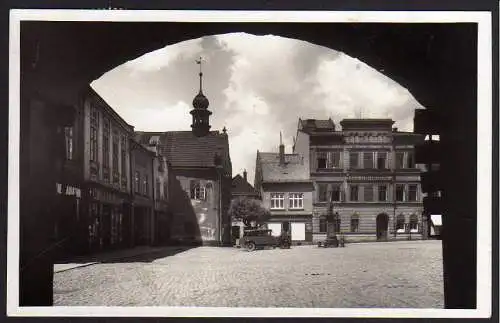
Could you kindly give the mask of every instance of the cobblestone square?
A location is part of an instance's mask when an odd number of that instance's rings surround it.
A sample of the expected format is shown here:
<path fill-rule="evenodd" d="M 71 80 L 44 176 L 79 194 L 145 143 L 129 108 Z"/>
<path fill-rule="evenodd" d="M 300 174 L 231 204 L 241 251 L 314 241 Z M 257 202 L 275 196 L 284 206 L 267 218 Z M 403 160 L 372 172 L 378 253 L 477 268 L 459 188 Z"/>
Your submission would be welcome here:
<path fill-rule="evenodd" d="M 335 308 L 360 307 L 444 308 L 441 241 L 405 241 L 403 242 L 350 244 L 343 248 L 319 248 L 315 246 L 299 246 L 286 250 L 274 249 L 249 252 L 234 248 L 199 247 L 164 257 L 156 257 L 146 261 L 130 259 L 122 262 L 104 263 L 54 273 L 54 305 L 59 306 L 163 306 L 258 307 L 324 307 Z"/>

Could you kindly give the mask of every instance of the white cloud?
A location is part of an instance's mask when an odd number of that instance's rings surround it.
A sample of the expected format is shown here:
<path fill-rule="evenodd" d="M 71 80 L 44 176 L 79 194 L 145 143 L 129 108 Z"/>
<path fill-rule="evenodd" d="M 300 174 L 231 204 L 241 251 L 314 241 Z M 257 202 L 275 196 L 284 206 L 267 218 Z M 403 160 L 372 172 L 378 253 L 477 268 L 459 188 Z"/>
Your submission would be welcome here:
<path fill-rule="evenodd" d="M 167 67 L 177 60 L 181 60 L 192 59 L 198 55 L 202 50 L 201 44 L 202 38 L 179 42 L 178 44 L 167 46 L 163 48 L 146 54 L 136 59 L 130 61 L 124 64 L 126 67 L 138 72 L 145 72 L 158 71 L 165 67 Z"/>
<path fill-rule="evenodd" d="M 119 112 L 120 114 L 126 122 L 134 126 L 136 131 L 164 131 L 168 130 L 173 131 L 178 131 L 190 129 L 191 121 L 191 116 L 189 112 L 191 108 L 184 102 L 180 101 L 175 105 L 170 107 L 160 108 L 151 108 L 125 109 Z"/>
<path fill-rule="evenodd" d="M 158 131 L 189 130 L 191 122 L 190 103 L 197 90 L 197 67 L 193 62 L 200 54 L 206 62 L 204 69 L 204 91 L 210 101 L 212 130 L 216 130 L 226 126 L 228 130 L 234 175 L 247 169 L 250 182 L 253 182 L 256 150 L 277 152 L 279 142 L 279 132 L 282 131 L 287 153 L 291 150 L 292 138 L 295 134 L 298 117 L 326 119 L 330 117 L 337 122 L 343 118 L 360 116 L 378 118 L 392 118 L 396 120 L 396 126 L 403 130 L 412 130 L 413 109 L 419 106 L 407 90 L 360 61 L 336 51 L 305 42 L 271 35 L 259 36 L 238 33 L 206 37 L 171 45 L 125 64 L 107 73 L 93 84 L 94 88 L 128 122 L 140 130 Z"/>

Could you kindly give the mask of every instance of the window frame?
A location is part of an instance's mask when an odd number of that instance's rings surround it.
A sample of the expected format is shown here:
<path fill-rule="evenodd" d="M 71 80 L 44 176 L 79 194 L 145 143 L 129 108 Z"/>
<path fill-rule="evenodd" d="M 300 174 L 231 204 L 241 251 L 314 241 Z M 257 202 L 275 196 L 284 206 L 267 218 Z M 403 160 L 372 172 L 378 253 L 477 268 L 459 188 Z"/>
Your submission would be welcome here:
<path fill-rule="evenodd" d="M 349 154 L 349 168 L 352 169 L 359 169 L 359 152 L 355 151 L 350 151 Z M 356 163 L 353 163 L 353 158 L 354 160 L 355 159 Z M 354 158 L 353 157 L 353 156 L 357 156 Z"/>
<path fill-rule="evenodd" d="M 359 215 L 357 214 L 352 214 L 350 220 L 350 232 L 357 233 L 355 232 L 360 232 L 359 229 L 360 222 Z M 355 230 L 353 224 L 356 223 L 355 228 Z"/>
<path fill-rule="evenodd" d="M 103 123 L 103 131 L 102 140 L 103 144 L 102 151 L 102 163 L 103 167 L 108 168 L 110 167 L 110 135 L 111 137 L 110 121 L 108 118 L 104 118 Z"/>
<path fill-rule="evenodd" d="M 141 193 L 140 188 L 141 190 L 140 179 L 140 173 L 139 171 L 135 171 L 134 177 L 134 181 L 135 193 Z"/>
<path fill-rule="evenodd" d="M 418 184 L 408 184 L 408 201 L 411 202 L 418 202 Z M 414 192 L 414 199 L 412 199 L 412 191 Z M 416 189 L 414 191 L 410 189 L 412 188 L 412 187 Z"/>
<path fill-rule="evenodd" d="M 375 153 L 372 151 L 367 151 L 363 152 L 363 169 L 375 169 Z M 366 161 L 367 161 L 366 155 L 367 156 L 371 156 L 371 167 L 367 167 Z"/>
<path fill-rule="evenodd" d="M 395 187 L 395 198 L 396 202 L 404 202 L 406 201 L 405 194 L 406 189 L 405 188 L 406 185 L 402 184 L 396 184 Z M 398 188 L 402 188 L 401 193 L 402 191 L 402 198 L 400 199 L 398 199 Z"/>
<path fill-rule="evenodd" d="M 66 126 L 64 127 L 65 145 L 65 154 L 66 160 L 72 160 L 74 159 L 73 155 L 74 149 L 74 128 L 71 124 L 71 126 Z"/>
<path fill-rule="evenodd" d="M 327 233 L 328 222 L 327 221 L 325 217 L 321 217 L 320 219 L 319 217 L 319 233 Z M 323 229 L 325 230 L 322 230 Z"/>
<path fill-rule="evenodd" d="M 386 184 L 380 184 L 382 185 L 378 185 L 378 189 L 377 196 L 379 202 L 387 202 L 388 200 L 388 193 L 387 195 L 388 189 Z M 383 187 L 384 188 L 383 193 L 384 191 L 384 199 L 380 199 L 382 190 L 379 188 Z"/>
<path fill-rule="evenodd" d="M 349 201 L 354 202 L 358 202 L 359 200 L 359 185 L 355 184 L 356 185 L 351 184 L 350 186 L 349 195 Z M 354 188 L 356 193 L 355 195 L 356 199 L 353 199 L 353 190 Z"/>
<path fill-rule="evenodd" d="M 270 194 L 270 209 L 275 210 L 284 210 L 285 208 L 285 204 L 284 202 L 285 198 L 285 194 L 280 192 L 273 192 L 271 193 Z M 276 201 L 278 202 L 278 206 L 276 206 Z"/>
<path fill-rule="evenodd" d="M 196 182 L 192 183 L 190 190 L 190 199 L 192 200 L 203 201 L 207 199 L 207 193 L 205 185 L 203 185 L 199 182 L 194 181 Z"/>
<path fill-rule="evenodd" d="M 288 194 L 289 208 L 289 209 L 294 210 L 303 210 L 304 208 L 304 202 L 303 204 L 304 197 L 304 193 L 298 193 L 294 192 Z M 297 205 L 294 204 L 296 203 Z"/>
<path fill-rule="evenodd" d="M 372 184 L 364 184 L 363 187 L 363 201 L 368 202 L 374 202 L 374 185 Z M 370 191 L 371 193 L 371 198 L 369 199 L 367 199 L 367 195 L 366 192 L 367 192 Z"/>
<path fill-rule="evenodd" d="M 387 169 L 388 156 L 387 152 L 383 151 L 380 151 L 376 152 L 376 157 L 374 158 L 376 161 L 376 169 L 380 170 L 384 170 Z M 383 156 L 383 163 L 382 167 L 379 167 L 379 160 L 380 160 L 379 156 Z"/>
<path fill-rule="evenodd" d="M 89 160 L 93 162 L 98 162 L 98 157 L 99 145 L 98 141 L 99 125 L 99 112 L 95 107 L 91 107 L 90 110 L 90 143 L 89 141 L 90 147 L 89 156 Z"/>
<path fill-rule="evenodd" d="M 324 183 L 318 183 L 317 185 L 318 191 L 317 198 L 318 202 L 328 202 L 328 184 Z M 322 199 L 322 193 L 321 188 L 323 187 L 324 189 L 324 199 Z"/>
<path fill-rule="evenodd" d="M 342 185 L 340 184 L 334 183 L 336 184 L 331 184 L 332 197 L 332 201 L 335 202 L 341 202 L 342 198 Z M 338 192 L 338 199 L 334 198 L 336 197 L 334 193 L 334 192 Z"/>

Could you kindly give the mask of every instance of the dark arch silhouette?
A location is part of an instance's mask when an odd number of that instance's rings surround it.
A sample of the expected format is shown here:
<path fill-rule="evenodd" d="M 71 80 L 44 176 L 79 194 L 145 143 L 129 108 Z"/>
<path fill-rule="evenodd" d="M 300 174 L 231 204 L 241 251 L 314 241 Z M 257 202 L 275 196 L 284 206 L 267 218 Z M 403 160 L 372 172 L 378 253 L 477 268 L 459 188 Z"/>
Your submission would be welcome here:
<path fill-rule="evenodd" d="M 295 23 L 165 23 L 21 22 L 21 130 L 30 112 L 30 101 L 33 97 L 55 102 L 54 106 L 72 106 L 78 99 L 79 92 L 91 82 L 118 65 L 170 44 L 203 36 L 233 32 L 245 32 L 257 35 L 271 34 L 302 40 L 341 51 L 362 61 L 380 71 L 408 89 L 420 103 L 446 117 L 446 121 L 439 125 L 441 141 L 447 148 L 441 166 L 446 195 L 446 211 L 453 216 L 443 218 L 443 246 L 445 289 L 445 303 L 447 308 L 476 308 L 476 174 L 476 170 L 477 52 L 477 25 L 473 23 L 442 24 L 346 23 L 317 23 L 313 24 Z M 20 179 L 22 209 L 20 213 L 22 247 L 21 254 L 29 258 L 48 246 L 48 238 L 42 229 L 51 217 L 50 211 L 36 206 L 51 196 L 37 194 L 25 172 Z M 51 292 L 51 260 L 38 258 L 37 270 L 29 273 L 37 283 L 28 283 L 26 288 L 35 290 L 41 305 L 52 302 L 47 289 Z M 37 162 L 41 176 L 37 186 L 51 188 L 53 179 L 40 168 L 51 165 L 48 151 L 46 163 Z M 30 169 L 30 153 L 21 141 L 21 169 Z M 47 116 L 47 125 L 55 119 Z"/>

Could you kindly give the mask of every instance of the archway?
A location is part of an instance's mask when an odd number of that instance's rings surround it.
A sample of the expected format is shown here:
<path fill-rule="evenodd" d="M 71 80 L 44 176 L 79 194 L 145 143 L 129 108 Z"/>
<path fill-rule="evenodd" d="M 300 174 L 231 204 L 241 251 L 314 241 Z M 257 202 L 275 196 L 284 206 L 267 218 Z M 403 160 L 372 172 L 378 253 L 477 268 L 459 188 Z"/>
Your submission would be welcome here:
<path fill-rule="evenodd" d="M 388 215 L 384 213 L 382 213 L 377 215 L 376 222 L 376 234 L 377 240 L 387 240 L 388 228 Z"/>
<path fill-rule="evenodd" d="M 151 51 L 173 43 L 206 35 L 240 31 L 259 35 L 268 33 L 302 40 L 339 50 L 368 64 L 409 89 L 418 101 L 430 109 L 439 109 L 447 118 L 446 133 L 441 134 L 442 142 L 449 140 L 463 144 L 450 145 L 442 165 L 443 173 L 450 174 L 445 189 L 450 212 L 455 215 L 446 222 L 450 234 L 443 238 L 446 300 L 446 307 L 474 308 L 476 304 L 475 294 L 476 186 L 475 172 L 465 172 L 460 178 L 462 185 L 455 185 L 455 174 L 464 169 L 476 169 L 476 124 L 470 120 L 476 120 L 477 59 L 477 24 L 394 24 L 390 23 L 294 24 L 285 24 L 177 23 L 128 23 L 38 22 L 22 23 L 21 52 L 21 114 L 24 120 L 37 119 L 37 113 L 30 111 L 30 98 L 39 97 L 69 106 L 77 101 L 78 91 L 111 68 Z M 21 197 L 20 226 L 25 233 L 21 251 L 21 264 L 49 246 L 47 230 L 43 229 L 48 217 L 39 206 L 52 197 L 53 179 L 45 167 L 53 164 L 49 153 L 40 154 L 35 165 L 29 163 L 31 152 L 28 144 L 21 142 L 21 163 L 25 169 L 31 168 L 43 175 L 36 180 L 38 184 L 36 190 L 31 184 L 33 179 L 24 173 L 20 175 Z M 35 270 L 22 272 L 39 283 L 37 287 L 30 281 L 21 288 L 22 304 L 50 304 L 52 292 L 52 265 L 48 259 L 36 262 Z M 464 280 L 460 270 L 466 262 L 470 279 Z M 30 292 L 34 299 L 27 301 L 26 292 Z M 48 192 L 43 196 L 39 190 Z M 47 117 L 48 122 L 56 118 Z M 455 232 L 461 239 L 454 237 Z"/>

